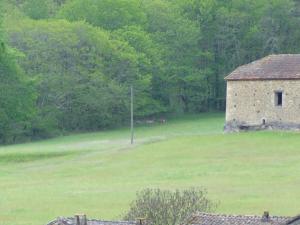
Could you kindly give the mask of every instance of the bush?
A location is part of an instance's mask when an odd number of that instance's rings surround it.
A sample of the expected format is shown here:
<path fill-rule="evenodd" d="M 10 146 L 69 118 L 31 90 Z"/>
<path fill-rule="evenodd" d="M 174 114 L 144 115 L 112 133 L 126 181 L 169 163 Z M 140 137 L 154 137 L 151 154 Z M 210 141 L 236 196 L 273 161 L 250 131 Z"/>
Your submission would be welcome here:
<path fill-rule="evenodd" d="M 145 218 L 148 224 L 155 225 L 175 225 L 180 224 L 189 216 L 197 211 L 206 212 L 214 210 L 216 205 L 210 200 L 206 197 L 207 193 L 204 189 L 198 188 L 191 188 L 186 190 L 178 190 L 174 191 L 157 189 L 146 189 L 139 192 L 138 191 L 136 200 L 132 202 L 129 210 L 124 218 L 126 220 L 135 220 L 138 218 Z"/>

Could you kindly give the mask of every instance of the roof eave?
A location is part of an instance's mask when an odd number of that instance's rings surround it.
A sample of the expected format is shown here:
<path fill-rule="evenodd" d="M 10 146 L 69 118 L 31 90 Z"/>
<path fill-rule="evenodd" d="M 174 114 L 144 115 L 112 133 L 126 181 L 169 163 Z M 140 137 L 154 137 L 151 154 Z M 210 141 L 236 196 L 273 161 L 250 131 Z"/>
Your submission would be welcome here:
<path fill-rule="evenodd" d="M 224 80 L 229 81 L 257 81 L 272 80 L 300 80 L 300 78 L 229 78 L 225 77 Z"/>

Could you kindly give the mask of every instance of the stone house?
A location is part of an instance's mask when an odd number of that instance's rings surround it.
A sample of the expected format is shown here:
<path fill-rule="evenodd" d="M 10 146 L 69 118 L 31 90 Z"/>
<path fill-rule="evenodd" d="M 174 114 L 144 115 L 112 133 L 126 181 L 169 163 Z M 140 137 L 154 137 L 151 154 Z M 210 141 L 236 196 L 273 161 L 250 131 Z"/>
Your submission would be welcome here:
<path fill-rule="evenodd" d="M 271 55 L 253 62 L 239 67 L 226 77 L 227 85 L 226 112 L 226 120 L 225 131 L 233 131 L 247 129 L 261 129 L 265 128 L 276 129 L 300 129 L 300 54 L 283 54 L 279 55 Z"/>
<path fill-rule="evenodd" d="M 240 215 L 223 215 L 219 214 L 201 213 L 197 213 L 188 218 L 184 224 L 181 225 L 299 225 L 300 223 L 300 216 L 293 217 L 271 216 L 270 216 L 268 212 L 264 212 L 263 216 Z"/>

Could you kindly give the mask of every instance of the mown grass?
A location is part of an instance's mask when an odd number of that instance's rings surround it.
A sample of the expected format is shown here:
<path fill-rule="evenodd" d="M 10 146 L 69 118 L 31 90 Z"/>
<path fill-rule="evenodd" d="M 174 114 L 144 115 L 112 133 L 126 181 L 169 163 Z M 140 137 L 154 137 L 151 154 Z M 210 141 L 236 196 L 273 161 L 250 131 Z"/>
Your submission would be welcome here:
<path fill-rule="evenodd" d="M 196 115 L 169 121 L 165 124 L 150 126 L 143 126 L 136 129 L 136 143 L 133 147 L 129 143 L 129 129 L 121 129 L 103 132 L 67 136 L 41 142 L 10 146 L 0 148 L 0 225 L 34 225 L 43 224 L 61 215 L 69 216 L 78 213 L 85 213 L 90 217 L 109 219 L 118 219 L 128 208 L 128 204 L 134 197 L 136 191 L 148 187 L 157 187 L 171 189 L 195 186 L 203 186 L 208 190 L 210 198 L 219 202 L 218 212 L 240 214 L 261 214 L 265 209 L 276 215 L 293 215 L 299 213 L 300 181 L 299 173 L 300 169 L 300 134 L 289 132 L 258 132 L 234 134 L 222 134 L 224 114 L 215 114 Z"/>

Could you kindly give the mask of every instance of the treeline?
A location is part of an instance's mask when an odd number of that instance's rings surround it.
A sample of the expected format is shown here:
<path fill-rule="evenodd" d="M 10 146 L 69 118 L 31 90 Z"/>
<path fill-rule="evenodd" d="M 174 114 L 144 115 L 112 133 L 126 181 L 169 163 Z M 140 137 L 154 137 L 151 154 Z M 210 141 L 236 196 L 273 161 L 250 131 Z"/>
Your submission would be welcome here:
<path fill-rule="evenodd" d="M 237 66 L 254 60 L 269 54 L 284 53 L 297 53 L 300 49 L 300 10 L 299 1 L 285 0 L 107 0 L 2 0 L 3 22 L 1 28 L 0 81 L 0 143 L 9 143 L 49 137 L 65 132 L 99 130 L 128 122 L 129 108 L 129 86 L 134 86 L 136 100 L 135 109 L 136 117 L 149 117 L 169 113 L 195 113 L 213 110 L 225 110 L 225 87 L 224 76 Z"/>

